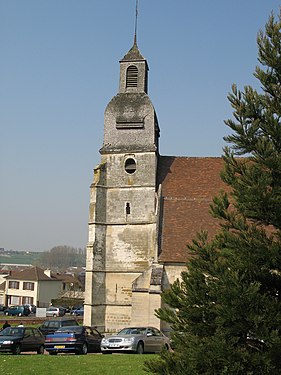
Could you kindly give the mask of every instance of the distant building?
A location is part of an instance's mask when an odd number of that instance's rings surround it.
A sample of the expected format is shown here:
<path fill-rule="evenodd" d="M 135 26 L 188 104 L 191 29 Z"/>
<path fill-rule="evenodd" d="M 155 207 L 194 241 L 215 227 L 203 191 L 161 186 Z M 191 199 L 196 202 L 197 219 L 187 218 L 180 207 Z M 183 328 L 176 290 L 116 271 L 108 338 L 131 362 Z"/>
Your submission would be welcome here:
<path fill-rule="evenodd" d="M 39 307 L 47 307 L 53 298 L 57 298 L 62 288 L 62 281 L 53 275 L 50 270 L 44 270 L 38 267 L 32 267 L 16 271 L 11 271 L 9 275 L 6 277 L 5 292 L 5 305 L 9 306 L 10 305 L 33 304 Z"/>
<path fill-rule="evenodd" d="M 8 271 L 9 270 L 21 270 L 25 268 L 30 268 L 34 266 L 32 264 L 28 264 L 12 263 L 5 263 L 1 262 L 0 265 L 0 270 Z"/>
<path fill-rule="evenodd" d="M 190 256 L 186 247 L 200 229 L 208 230 L 211 237 L 219 227 L 209 213 L 209 206 L 214 196 L 225 187 L 220 178 L 223 162 L 222 158 L 160 156 L 159 151 L 159 142 L 160 130 L 155 110 L 148 95 L 148 66 L 135 41 L 133 46 L 120 62 L 119 91 L 107 105 L 104 118 L 104 141 L 100 151 L 101 161 L 94 171 L 94 176 L 90 194 L 89 235 L 87 251 L 84 324 L 100 326 L 103 330 L 116 330 L 129 325 L 153 325 L 161 328 L 165 328 L 155 316 L 155 309 L 161 307 L 161 292 L 177 279 L 183 271 Z"/>

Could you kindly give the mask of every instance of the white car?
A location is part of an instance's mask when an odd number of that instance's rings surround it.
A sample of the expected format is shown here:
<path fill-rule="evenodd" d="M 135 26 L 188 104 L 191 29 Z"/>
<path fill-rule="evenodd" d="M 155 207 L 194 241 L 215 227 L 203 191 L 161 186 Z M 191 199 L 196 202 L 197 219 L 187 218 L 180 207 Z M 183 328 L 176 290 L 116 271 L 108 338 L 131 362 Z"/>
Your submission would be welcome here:
<path fill-rule="evenodd" d="M 104 354 L 108 354 L 116 352 L 130 352 L 140 354 L 152 352 L 153 353 L 160 352 L 164 349 L 169 350 L 170 348 L 169 338 L 156 328 L 152 327 L 128 327 L 130 328 L 125 328 L 115 335 L 111 335 L 103 338 L 101 342 L 101 352 Z"/>

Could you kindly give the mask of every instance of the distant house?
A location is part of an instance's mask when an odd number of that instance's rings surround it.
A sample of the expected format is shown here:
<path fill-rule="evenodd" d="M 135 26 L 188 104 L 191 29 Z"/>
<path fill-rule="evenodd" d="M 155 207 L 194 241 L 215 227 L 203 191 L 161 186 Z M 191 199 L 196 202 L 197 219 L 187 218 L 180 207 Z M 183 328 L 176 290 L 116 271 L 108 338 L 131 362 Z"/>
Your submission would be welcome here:
<path fill-rule="evenodd" d="M 5 290 L 5 281 L 0 281 L 0 305 L 4 305 L 5 303 L 4 304 L 5 300 L 4 296 Z"/>
<path fill-rule="evenodd" d="M 5 292 L 4 295 L 5 300 L 4 304 L 8 305 L 25 304 L 34 304 L 38 307 L 47 307 L 53 298 L 57 298 L 62 289 L 62 281 L 53 275 L 50 270 L 44 270 L 38 267 L 33 267 L 17 271 L 11 271 L 9 275 L 6 278 Z"/>
<path fill-rule="evenodd" d="M 5 305 L 5 292 L 6 282 L 6 278 L 10 273 L 10 271 L 0 269 L 0 305 Z"/>

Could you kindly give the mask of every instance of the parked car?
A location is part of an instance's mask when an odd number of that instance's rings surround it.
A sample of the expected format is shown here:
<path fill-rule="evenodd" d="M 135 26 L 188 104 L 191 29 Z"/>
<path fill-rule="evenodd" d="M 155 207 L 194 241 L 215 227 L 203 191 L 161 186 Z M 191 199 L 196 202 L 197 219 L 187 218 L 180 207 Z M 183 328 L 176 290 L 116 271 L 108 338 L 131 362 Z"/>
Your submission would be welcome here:
<path fill-rule="evenodd" d="M 62 306 L 63 309 L 64 307 L 65 313 L 70 313 L 70 309 L 71 310 L 69 306 Z"/>
<path fill-rule="evenodd" d="M 51 306 L 46 309 L 46 317 L 55 317 L 64 316 L 65 314 L 65 309 L 61 307 L 55 307 Z"/>
<path fill-rule="evenodd" d="M 26 304 L 23 306 L 25 306 L 29 309 L 31 313 L 36 313 L 36 305 L 32 304 Z"/>
<path fill-rule="evenodd" d="M 77 321 L 75 319 L 71 318 L 63 318 L 59 319 L 54 319 L 46 320 L 39 328 L 39 329 L 42 333 L 45 336 L 49 334 L 52 334 L 59 329 L 63 327 L 76 326 L 74 325 L 78 326 L 79 325 Z"/>
<path fill-rule="evenodd" d="M 170 350 L 169 338 L 156 328 L 152 327 L 128 327 L 130 328 L 125 328 L 115 335 L 111 335 L 102 339 L 101 346 L 101 352 L 104 354 L 116 352 L 131 352 L 139 354 L 143 354 L 145 352 L 154 352 L 152 353 L 160 352 L 164 349 Z"/>
<path fill-rule="evenodd" d="M 95 329 L 88 326 L 79 326 L 75 326 L 63 327 L 58 330 L 53 334 L 46 336 L 45 343 L 45 348 L 49 353 L 51 355 L 55 355 L 59 353 L 70 353 L 81 354 L 85 355 L 89 352 L 100 352 L 100 347 L 103 336 Z"/>
<path fill-rule="evenodd" d="M 44 345 L 45 341 L 44 337 L 40 331 L 36 328 L 30 327 L 7 327 L 0 332 L 0 352 L 10 352 L 17 355 L 22 352 L 31 351 L 35 351 L 39 354 L 44 354 Z"/>
<path fill-rule="evenodd" d="M 30 313 L 30 311 L 28 307 L 24 305 L 14 305 L 16 306 L 11 306 L 7 308 L 4 310 L 4 314 L 8 316 L 8 315 L 17 316 L 28 316 Z"/>
<path fill-rule="evenodd" d="M 2 304 L 0 304 L 0 305 L 0 311 L 4 311 L 4 310 L 8 308 L 4 305 Z"/>
<path fill-rule="evenodd" d="M 71 315 L 82 316 L 84 315 L 84 307 L 82 306 L 83 307 L 78 307 L 75 309 L 71 310 Z"/>

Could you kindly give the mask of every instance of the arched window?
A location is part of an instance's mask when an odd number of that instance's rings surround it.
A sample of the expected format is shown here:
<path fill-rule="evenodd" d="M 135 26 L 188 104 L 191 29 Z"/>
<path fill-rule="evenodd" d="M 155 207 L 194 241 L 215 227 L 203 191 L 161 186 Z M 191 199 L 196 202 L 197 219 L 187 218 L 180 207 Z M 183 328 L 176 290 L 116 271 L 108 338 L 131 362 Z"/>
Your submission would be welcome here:
<path fill-rule="evenodd" d="M 137 87 L 138 85 L 138 70 L 136 66 L 132 65 L 128 67 L 126 77 L 126 87 Z"/>

